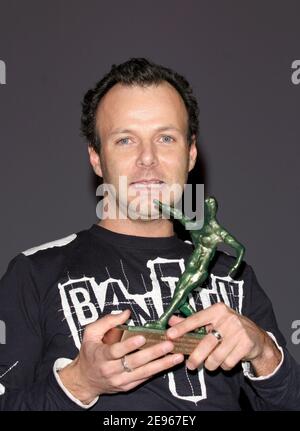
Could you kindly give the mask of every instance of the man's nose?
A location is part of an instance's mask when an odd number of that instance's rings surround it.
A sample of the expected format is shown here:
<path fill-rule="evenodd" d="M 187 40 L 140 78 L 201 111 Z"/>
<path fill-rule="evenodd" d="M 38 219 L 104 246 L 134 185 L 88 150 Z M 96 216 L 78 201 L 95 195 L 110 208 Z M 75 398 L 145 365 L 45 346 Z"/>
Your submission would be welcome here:
<path fill-rule="evenodd" d="M 137 166 L 148 167 L 152 167 L 157 165 L 158 163 L 157 148 L 156 150 L 155 145 L 152 141 L 148 141 L 140 144 L 140 146 L 136 162 Z"/>

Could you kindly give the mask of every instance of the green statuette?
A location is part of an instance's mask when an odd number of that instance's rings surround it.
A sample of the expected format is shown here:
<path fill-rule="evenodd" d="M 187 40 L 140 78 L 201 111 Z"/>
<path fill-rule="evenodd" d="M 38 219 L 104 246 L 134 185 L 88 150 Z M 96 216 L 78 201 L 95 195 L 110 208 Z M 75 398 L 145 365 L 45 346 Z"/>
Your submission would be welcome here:
<path fill-rule="evenodd" d="M 172 314 L 179 310 L 187 317 L 195 312 L 188 302 L 188 296 L 193 289 L 202 285 L 209 275 L 208 269 L 209 265 L 215 254 L 218 244 L 223 243 L 227 244 L 233 248 L 236 252 L 237 258 L 235 263 L 230 270 L 228 274 L 230 277 L 238 268 L 244 255 L 245 249 L 232 235 L 219 224 L 216 218 L 217 208 L 217 204 L 216 199 L 212 197 L 205 198 L 204 221 L 203 226 L 199 229 L 193 229 L 193 223 L 196 228 L 198 221 L 193 222 L 185 217 L 181 212 L 158 201 L 154 201 L 160 208 L 162 212 L 170 214 L 181 222 L 185 226 L 189 223 L 190 229 L 190 235 L 194 246 L 194 250 L 186 265 L 186 267 L 176 286 L 173 298 L 170 305 L 158 321 L 146 324 L 145 327 L 150 329 L 166 329 L 167 323 Z"/>
<path fill-rule="evenodd" d="M 204 223 L 199 228 L 199 221 L 192 221 L 184 216 L 180 211 L 156 200 L 153 202 L 158 205 L 163 214 L 178 219 L 189 231 L 194 246 L 194 250 L 187 262 L 185 270 L 178 281 L 174 293 L 171 303 L 163 314 L 157 321 L 145 324 L 143 327 L 133 326 L 127 326 L 127 332 L 132 332 L 132 335 L 139 333 L 147 337 L 147 331 L 152 332 L 150 338 L 156 333 L 158 342 L 163 338 L 170 316 L 179 310 L 184 316 L 188 317 L 196 312 L 191 306 L 188 301 L 188 295 L 197 287 L 201 287 L 209 275 L 209 265 L 214 256 L 219 244 L 224 243 L 232 247 L 235 251 L 237 256 L 234 264 L 230 269 L 228 276 L 232 276 L 238 268 L 243 258 L 245 250 L 244 246 L 237 241 L 233 236 L 218 223 L 216 216 L 218 206 L 215 198 L 209 197 L 205 199 L 204 214 Z M 185 353 L 189 353 L 193 350 L 191 345 L 188 349 L 183 348 L 192 342 L 195 348 L 195 343 L 199 341 L 206 333 L 205 328 L 201 327 L 192 334 L 187 334 L 183 337 L 192 336 L 189 340 L 185 338 L 181 340 L 181 345 L 176 349 Z M 199 338 L 195 340 L 195 332 Z"/>

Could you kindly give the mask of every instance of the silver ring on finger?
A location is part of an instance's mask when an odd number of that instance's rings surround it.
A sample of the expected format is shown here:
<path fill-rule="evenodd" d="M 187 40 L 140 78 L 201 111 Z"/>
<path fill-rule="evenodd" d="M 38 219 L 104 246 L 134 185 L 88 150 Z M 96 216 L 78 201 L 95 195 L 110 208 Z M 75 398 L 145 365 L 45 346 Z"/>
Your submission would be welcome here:
<path fill-rule="evenodd" d="M 214 329 L 212 329 L 209 333 L 213 335 L 218 341 L 218 344 L 222 342 L 223 338 L 219 331 L 218 331 Z"/>
<path fill-rule="evenodd" d="M 126 358 L 126 354 L 125 356 L 121 358 L 121 361 L 124 371 L 128 372 L 132 372 L 134 370 L 130 368 L 127 363 Z"/>

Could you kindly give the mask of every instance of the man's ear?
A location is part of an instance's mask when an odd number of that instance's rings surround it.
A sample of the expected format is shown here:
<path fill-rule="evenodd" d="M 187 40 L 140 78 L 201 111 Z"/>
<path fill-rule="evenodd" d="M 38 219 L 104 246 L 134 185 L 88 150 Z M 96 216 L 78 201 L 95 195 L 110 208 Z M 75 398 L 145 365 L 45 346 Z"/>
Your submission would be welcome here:
<path fill-rule="evenodd" d="M 88 145 L 88 149 L 90 162 L 96 175 L 102 178 L 102 172 L 100 156 L 99 155 L 91 145 Z"/>
<path fill-rule="evenodd" d="M 190 172 L 194 167 L 196 162 L 197 157 L 197 153 L 196 138 L 194 134 L 192 137 L 192 142 L 189 149 L 189 167 L 188 171 Z"/>

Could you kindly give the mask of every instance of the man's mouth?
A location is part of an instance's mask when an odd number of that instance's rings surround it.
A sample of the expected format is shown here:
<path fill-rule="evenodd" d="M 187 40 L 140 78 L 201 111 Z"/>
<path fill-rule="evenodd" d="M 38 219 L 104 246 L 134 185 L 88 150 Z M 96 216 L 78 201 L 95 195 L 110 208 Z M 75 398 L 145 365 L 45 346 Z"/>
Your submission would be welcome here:
<path fill-rule="evenodd" d="M 161 180 L 154 178 L 150 178 L 152 179 L 142 179 L 134 181 L 130 183 L 130 186 L 132 186 L 135 188 L 145 189 L 146 188 L 158 188 L 162 186 L 165 182 Z"/>

